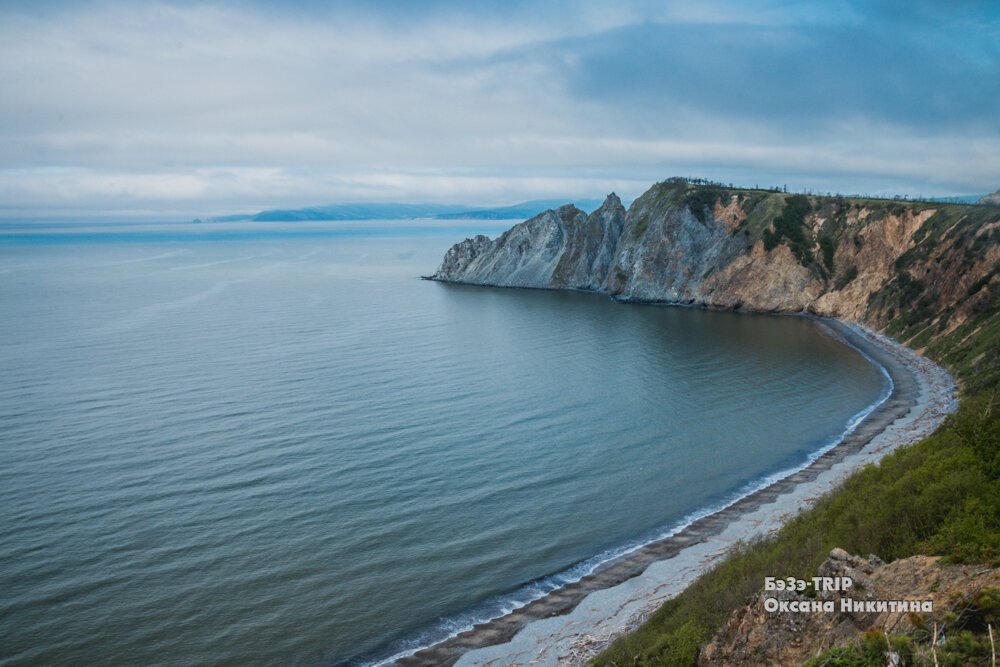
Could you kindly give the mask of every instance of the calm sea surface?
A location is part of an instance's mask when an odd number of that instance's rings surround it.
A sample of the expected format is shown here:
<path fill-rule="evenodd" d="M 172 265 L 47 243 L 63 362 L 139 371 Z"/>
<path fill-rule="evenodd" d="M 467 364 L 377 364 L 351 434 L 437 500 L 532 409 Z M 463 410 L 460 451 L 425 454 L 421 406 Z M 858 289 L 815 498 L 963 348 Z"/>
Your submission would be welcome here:
<path fill-rule="evenodd" d="M 451 243 L 477 232 L 496 234 L 508 224 L 407 222 L 262 225 L 124 225 L 0 230 L 0 664 L 327 665 L 376 658 L 437 639 L 573 579 L 620 550 L 654 538 L 828 445 L 886 389 L 884 377 L 853 351 L 827 337 L 809 320 L 618 304 L 596 295 L 449 286 L 425 281 Z"/>

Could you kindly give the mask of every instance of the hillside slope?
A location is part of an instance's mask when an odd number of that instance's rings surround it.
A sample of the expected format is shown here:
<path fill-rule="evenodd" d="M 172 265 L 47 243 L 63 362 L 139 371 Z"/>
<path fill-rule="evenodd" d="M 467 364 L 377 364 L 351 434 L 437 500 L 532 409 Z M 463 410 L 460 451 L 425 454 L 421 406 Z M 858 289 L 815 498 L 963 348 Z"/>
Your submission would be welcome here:
<path fill-rule="evenodd" d="M 781 615 L 750 618 L 765 576 L 812 577 L 835 547 L 894 561 L 924 554 L 945 558 L 937 563 L 1000 564 L 1000 206 L 800 196 L 775 192 L 697 186 L 675 179 L 655 185 L 626 212 L 613 194 L 591 215 L 567 206 L 523 222 L 494 241 L 482 236 L 455 245 L 447 254 L 434 279 L 476 284 L 598 291 L 616 298 L 767 312 L 809 312 L 862 323 L 886 333 L 950 368 L 962 386 L 962 405 L 935 434 L 851 476 L 839 490 L 791 520 L 773 537 L 740 547 L 652 615 L 638 630 L 617 640 L 591 663 L 597 665 L 765 664 L 792 649 L 794 641 L 814 651 L 833 646 L 810 665 L 886 665 L 886 646 L 910 664 L 986 664 L 992 647 L 983 622 L 1000 623 L 1000 590 L 939 606 L 932 615 L 870 631 L 840 623 L 837 632 L 788 630 L 789 619 Z M 946 642 L 932 647 L 931 626 L 948 631 Z M 950 572 L 981 571 L 978 565 Z M 736 661 L 737 651 L 754 650 Z"/>

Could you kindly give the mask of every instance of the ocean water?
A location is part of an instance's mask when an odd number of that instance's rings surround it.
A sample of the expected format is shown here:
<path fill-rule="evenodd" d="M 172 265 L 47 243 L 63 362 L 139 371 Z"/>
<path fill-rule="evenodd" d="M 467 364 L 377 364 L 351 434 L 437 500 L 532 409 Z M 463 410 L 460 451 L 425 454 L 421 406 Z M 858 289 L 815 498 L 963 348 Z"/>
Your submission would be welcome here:
<path fill-rule="evenodd" d="M 0 664 L 230 665 L 367 663 L 441 638 L 582 575 L 601 560 L 665 533 L 834 442 L 852 418 L 882 396 L 887 382 L 878 370 L 806 319 L 617 304 L 597 295 L 443 285 L 417 279 L 432 272 L 451 243 L 475 233 L 498 234 L 508 223 L 406 221 L 275 225 L 0 226 Z"/>

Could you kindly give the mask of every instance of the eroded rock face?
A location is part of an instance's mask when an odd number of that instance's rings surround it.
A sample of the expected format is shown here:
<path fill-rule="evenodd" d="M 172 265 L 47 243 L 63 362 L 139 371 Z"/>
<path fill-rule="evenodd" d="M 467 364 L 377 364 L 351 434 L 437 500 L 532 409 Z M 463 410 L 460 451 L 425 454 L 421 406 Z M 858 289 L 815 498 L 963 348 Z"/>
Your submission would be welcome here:
<path fill-rule="evenodd" d="M 678 205 L 675 194 L 654 189 L 640 197 L 631 208 L 606 281 L 601 290 L 618 297 L 634 300 L 713 304 L 710 296 L 715 280 L 709 280 L 714 272 L 729 265 L 738 258 L 746 255 L 749 249 L 745 237 L 731 234 L 727 224 L 704 212 L 701 220 L 686 206 Z"/>
<path fill-rule="evenodd" d="M 600 208 L 588 215 L 571 205 L 548 211 L 513 227 L 494 241 L 482 236 L 466 240 L 449 250 L 441 266 L 433 277 L 440 280 L 483 285 L 548 288 L 564 288 L 598 290 L 602 286 L 615 253 L 626 217 L 625 209 L 616 195 L 610 194 Z"/>
<path fill-rule="evenodd" d="M 473 238 L 465 240 L 449 249 L 436 275 L 442 279 L 455 279 L 464 278 L 473 274 L 470 268 L 476 261 L 482 259 L 486 253 L 493 249 L 494 242 L 486 236 L 478 235 Z"/>
<path fill-rule="evenodd" d="M 564 251 L 549 281 L 548 287 L 594 290 L 602 289 L 615 256 L 626 218 L 626 212 L 619 198 L 613 192 L 606 199 L 602 206 L 591 214 L 580 224 L 575 224 L 569 227 Z"/>
<path fill-rule="evenodd" d="M 590 216 L 570 205 L 518 224 L 495 240 L 480 236 L 455 245 L 447 254 L 434 279 L 483 285 L 592 290 L 624 300 L 686 304 L 761 312 L 811 312 L 883 328 L 906 309 L 921 304 L 950 318 L 938 328 L 952 330 L 975 314 L 994 288 L 975 290 L 977 285 L 1000 281 L 1000 211 L 987 207 L 953 207 L 824 197 L 809 198 L 808 214 L 795 223 L 806 238 L 801 248 L 778 232 L 779 219 L 791 196 L 778 193 L 691 186 L 678 178 L 655 185 L 626 211 L 614 193 Z"/>
<path fill-rule="evenodd" d="M 1000 205 L 1000 190 L 998 190 L 979 199 L 977 203 L 982 204 L 996 205 Z"/>
<path fill-rule="evenodd" d="M 574 233 L 575 228 L 584 224 L 587 215 L 570 204 L 555 211 L 550 210 L 512 228 L 494 241 L 482 236 L 467 240 L 450 249 L 434 278 L 444 280 L 474 284 L 519 287 L 548 287 L 554 271 L 566 249 L 567 239 L 579 235 Z"/>
<path fill-rule="evenodd" d="M 886 564 L 874 556 L 863 558 L 835 548 L 816 574 L 822 577 L 849 577 L 854 585 L 846 591 L 817 591 L 814 598 L 786 591 L 761 592 L 732 614 L 729 620 L 702 649 L 698 663 L 700 667 L 719 666 L 796 665 L 837 646 L 843 646 L 857 641 L 864 632 L 874 627 L 894 635 L 911 630 L 914 619 L 929 625 L 936 620 L 940 624 L 948 611 L 967 605 L 980 589 L 1000 585 L 1000 570 L 982 566 L 941 565 L 936 557 L 916 556 Z M 897 600 L 932 601 L 934 612 L 913 615 L 904 611 L 842 611 L 841 598 L 859 601 Z M 767 598 L 783 601 L 807 602 L 813 599 L 833 602 L 833 612 L 767 611 Z"/>

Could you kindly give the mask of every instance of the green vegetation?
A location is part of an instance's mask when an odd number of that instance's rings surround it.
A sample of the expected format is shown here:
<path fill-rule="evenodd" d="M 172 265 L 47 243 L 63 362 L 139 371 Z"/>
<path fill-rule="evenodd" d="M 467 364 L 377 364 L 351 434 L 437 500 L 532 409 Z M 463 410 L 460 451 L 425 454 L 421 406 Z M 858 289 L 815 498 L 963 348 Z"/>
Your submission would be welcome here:
<path fill-rule="evenodd" d="M 643 214 L 637 221 L 635 227 L 635 234 L 638 238 L 644 236 L 648 228 L 650 222 L 650 218 L 649 214 Z"/>
<path fill-rule="evenodd" d="M 877 630 L 871 630 L 865 633 L 858 646 L 835 648 L 805 663 L 804 667 L 885 667 L 887 662 L 886 653 L 890 649 L 899 655 L 902 664 L 911 665 L 914 655 L 914 645 L 908 636 L 888 636 Z"/>
<path fill-rule="evenodd" d="M 630 232 L 636 239 L 644 236 L 648 230 L 655 211 L 668 205 L 677 198 L 684 196 L 688 189 L 688 184 L 684 179 L 672 178 L 656 184 L 648 191 L 635 201 L 630 209 L 633 215 L 637 216 L 635 224 L 631 226 Z"/>
<path fill-rule="evenodd" d="M 748 212 L 748 217 L 745 223 L 750 231 L 754 240 L 763 238 L 764 233 L 769 229 L 772 220 L 779 215 L 784 206 L 785 195 L 773 193 L 767 195 L 754 197 L 745 208 Z"/>
<path fill-rule="evenodd" d="M 706 223 L 706 213 L 710 215 L 715 205 L 725 196 L 728 200 L 728 193 L 716 188 L 705 187 L 703 188 L 693 188 L 687 193 L 682 201 L 689 209 L 694 216 L 702 223 Z"/>
<path fill-rule="evenodd" d="M 945 207 L 925 224 L 924 240 L 898 261 L 896 278 L 869 303 L 892 314 L 888 331 L 912 345 L 927 343 L 926 354 L 949 367 L 962 384 L 964 397 L 960 406 L 933 435 L 852 475 L 844 486 L 786 524 L 774 537 L 735 547 L 724 560 L 656 612 L 635 632 L 617 640 L 591 664 L 605 666 L 642 665 L 694 665 L 700 648 L 738 607 L 759 591 L 764 577 L 779 572 L 784 576 L 811 577 L 833 547 L 841 547 L 852 553 L 876 554 L 888 561 L 920 553 L 941 556 L 950 562 L 1000 564 L 1000 316 L 1000 280 L 979 280 L 963 298 L 976 298 L 974 315 L 959 327 L 945 334 L 949 310 L 937 306 L 938 285 L 918 279 L 908 271 L 920 258 L 930 255 L 941 239 L 960 235 L 959 257 L 940 261 L 975 262 L 995 240 L 975 225 L 985 207 Z M 953 624 L 946 643 L 936 649 L 940 665 L 958 665 L 981 659 L 988 647 L 983 624 L 971 617 Z M 885 665 L 886 638 L 877 632 L 850 646 L 829 651 L 811 665 Z M 796 235 L 809 203 L 804 197 L 784 209 L 770 239 L 783 238 L 800 251 L 806 237 Z M 929 658 L 927 637 L 891 636 L 889 641 L 906 664 L 923 664 Z M 995 625 L 1000 609 L 1000 592 L 990 590 L 974 607 Z M 857 267 L 850 267 L 838 280 L 838 290 L 856 277 Z M 821 237 L 826 267 L 832 269 Z"/>
<path fill-rule="evenodd" d="M 974 296 L 992 280 L 996 275 L 1000 274 L 1000 267 L 995 267 L 994 269 L 971 285 L 966 292 L 966 296 Z"/>
<path fill-rule="evenodd" d="M 951 625 L 945 641 L 931 650 L 932 631 L 924 629 L 915 633 L 919 638 L 902 635 L 886 635 L 877 630 L 868 630 L 857 645 L 835 648 L 806 662 L 803 667 L 884 667 L 887 663 L 886 652 L 890 649 L 899 656 L 901 665 L 906 666 L 914 665 L 930 667 L 935 664 L 944 667 L 963 667 L 967 665 L 988 665 L 991 657 L 991 647 L 988 635 L 963 629 L 967 623 L 978 628 L 983 617 L 980 611 L 973 606 L 971 614 L 967 613 L 955 624 Z"/>
<path fill-rule="evenodd" d="M 820 236 L 819 243 L 823 258 L 823 262 L 829 272 L 833 273 L 835 269 L 834 262 L 834 255 L 836 248 L 836 242 L 829 236 Z"/>
<path fill-rule="evenodd" d="M 672 178 L 655 185 L 651 190 L 653 194 L 653 202 L 657 205 L 662 205 L 675 198 L 684 196 L 688 191 L 689 187 L 687 182 L 683 179 L 677 178 Z"/>
<path fill-rule="evenodd" d="M 788 242 L 790 248 L 797 258 L 804 266 L 808 266 L 815 261 L 811 250 L 812 242 L 811 235 L 805 224 L 806 217 L 813 209 L 809 199 L 802 195 L 792 195 L 785 200 L 785 206 L 781 214 L 774 219 L 774 231 L 767 230 L 762 234 L 766 250 L 771 250 L 784 240 Z"/>
<path fill-rule="evenodd" d="M 992 390 L 967 399 L 935 434 L 911 447 L 896 452 L 850 477 L 841 489 L 785 525 L 774 538 L 737 546 L 728 557 L 677 597 L 669 601 L 635 632 L 618 640 L 592 663 L 596 665 L 694 665 L 700 644 L 708 641 L 734 610 L 759 590 L 764 577 L 779 572 L 784 576 L 811 577 L 832 548 L 839 546 L 852 553 L 874 553 L 889 561 L 918 553 L 942 555 L 955 562 L 987 562 L 1000 565 L 1000 397 Z"/>
<path fill-rule="evenodd" d="M 930 344 L 926 351 L 933 358 L 943 361 L 960 378 L 965 392 L 972 393 L 987 391 L 1000 385 L 1000 317 L 995 316 L 1000 305 L 1000 282 L 994 281 L 991 285 L 990 300 L 986 306 L 987 310 L 978 314 L 947 336 Z"/>
<path fill-rule="evenodd" d="M 996 210 L 989 207 L 948 205 L 940 208 L 914 235 L 920 241 L 896 261 L 894 278 L 870 297 L 869 308 L 888 313 L 886 332 L 913 347 L 925 347 L 928 355 L 949 367 L 961 381 L 966 392 L 971 394 L 997 386 L 1000 381 L 1000 294 L 1000 267 L 995 267 L 957 296 L 951 297 L 949 291 L 952 286 L 943 280 L 923 280 L 917 277 L 925 266 L 933 264 L 938 275 L 959 277 L 970 267 L 986 262 L 988 249 L 1000 245 L 1000 227 L 989 230 L 989 223 L 996 221 Z M 960 308 L 971 315 L 963 324 L 946 335 L 952 313 Z"/>
<path fill-rule="evenodd" d="M 835 284 L 835 290 L 840 290 L 842 289 L 856 278 L 858 274 L 858 270 L 856 266 L 851 266 L 837 281 Z"/>

